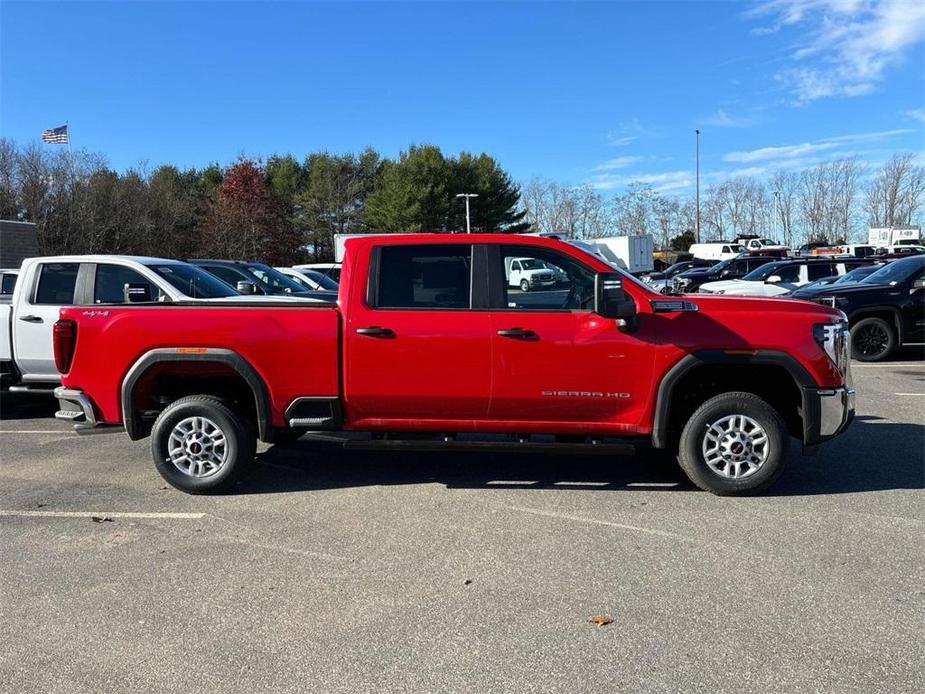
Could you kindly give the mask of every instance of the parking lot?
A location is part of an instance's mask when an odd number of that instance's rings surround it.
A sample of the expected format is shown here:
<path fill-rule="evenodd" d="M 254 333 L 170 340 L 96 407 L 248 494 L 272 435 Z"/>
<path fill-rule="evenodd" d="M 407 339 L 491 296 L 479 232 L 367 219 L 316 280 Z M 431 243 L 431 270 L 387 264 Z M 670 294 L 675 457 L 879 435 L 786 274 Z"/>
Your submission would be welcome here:
<path fill-rule="evenodd" d="M 510 455 L 345 453 L 330 445 L 304 440 L 292 448 L 262 446 L 258 464 L 230 495 L 194 498 L 166 486 L 151 464 L 147 441 L 132 443 L 121 432 L 80 437 L 50 417 L 55 405 L 45 400 L 4 394 L 0 427 L 0 690 L 7 692 L 384 691 L 604 691 L 909 692 L 921 690 L 925 603 L 925 362 L 909 351 L 887 364 L 853 364 L 859 415 L 850 431 L 808 458 L 796 456 L 779 484 L 761 498 L 720 498 L 695 490 L 671 463 L 650 452 L 627 460 Z M 600 628 L 587 622 L 593 614 L 608 614 L 614 622 Z"/>

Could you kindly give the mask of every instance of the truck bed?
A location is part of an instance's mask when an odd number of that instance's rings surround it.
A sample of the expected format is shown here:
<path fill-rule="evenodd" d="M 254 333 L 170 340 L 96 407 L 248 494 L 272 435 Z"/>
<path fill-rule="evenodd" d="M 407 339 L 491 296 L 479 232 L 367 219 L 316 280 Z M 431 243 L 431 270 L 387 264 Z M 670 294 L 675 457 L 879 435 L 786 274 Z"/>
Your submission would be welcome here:
<path fill-rule="evenodd" d="M 260 376 L 268 388 L 274 426 L 284 426 L 283 412 L 294 398 L 302 396 L 337 397 L 339 393 L 339 364 L 338 353 L 340 317 L 336 307 L 323 305 L 289 305 L 219 306 L 204 303 L 195 305 L 69 307 L 61 309 L 61 318 L 77 320 L 78 326 L 74 357 L 67 378 L 72 382 L 87 384 L 109 384 L 109 388 L 94 388 L 95 401 L 104 422 L 118 422 L 121 418 L 120 388 L 132 365 L 152 350 L 182 349 L 186 354 L 199 348 L 225 349 L 230 345 Z M 82 349 L 95 350 L 92 355 L 83 354 Z"/>

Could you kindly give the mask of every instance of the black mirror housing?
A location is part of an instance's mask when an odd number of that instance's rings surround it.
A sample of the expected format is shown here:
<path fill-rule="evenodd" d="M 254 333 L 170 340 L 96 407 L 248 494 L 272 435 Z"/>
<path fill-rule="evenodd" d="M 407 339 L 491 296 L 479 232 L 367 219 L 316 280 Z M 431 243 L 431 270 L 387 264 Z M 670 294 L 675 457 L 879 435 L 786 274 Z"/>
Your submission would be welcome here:
<path fill-rule="evenodd" d="M 126 283 L 123 287 L 123 298 L 125 303 L 148 303 L 154 301 L 151 292 L 151 286 L 145 283 Z"/>
<path fill-rule="evenodd" d="M 623 278 L 621 273 L 598 273 L 595 277 L 595 312 L 602 317 L 628 321 L 636 317 L 636 305 L 632 298 L 628 296 L 623 288 Z"/>

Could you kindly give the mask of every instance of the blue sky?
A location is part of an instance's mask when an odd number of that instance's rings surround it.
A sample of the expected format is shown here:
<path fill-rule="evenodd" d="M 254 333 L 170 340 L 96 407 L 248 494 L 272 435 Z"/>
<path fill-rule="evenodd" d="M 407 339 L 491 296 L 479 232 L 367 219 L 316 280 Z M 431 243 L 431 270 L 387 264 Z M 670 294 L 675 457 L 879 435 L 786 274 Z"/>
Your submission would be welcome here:
<path fill-rule="evenodd" d="M 765 176 L 777 168 L 794 170 L 830 158 L 853 155 L 875 166 L 900 149 L 916 151 L 925 164 L 925 3 L 906 0 L 771 0 L 759 2 L 491 3 L 75 3 L 1 3 L 0 16 L 0 133 L 21 143 L 36 139 L 42 129 L 69 121 L 74 145 L 103 153 L 115 169 L 164 163 L 192 166 L 288 151 L 299 157 L 313 150 L 355 151 L 369 145 L 392 157 L 410 143 L 435 143 L 447 153 L 489 151 L 518 181 L 537 176 L 614 191 L 637 179 L 668 193 L 687 193 L 693 184 L 694 128 L 702 129 L 701 168 L 705 185 L 739 173 Z"/>

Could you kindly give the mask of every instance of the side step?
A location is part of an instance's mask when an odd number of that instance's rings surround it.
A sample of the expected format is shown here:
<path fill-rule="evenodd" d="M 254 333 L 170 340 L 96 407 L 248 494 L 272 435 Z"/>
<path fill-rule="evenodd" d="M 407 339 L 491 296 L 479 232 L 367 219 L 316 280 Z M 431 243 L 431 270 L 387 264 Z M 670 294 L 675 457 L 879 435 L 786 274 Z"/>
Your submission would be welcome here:
<path fill-rule="evenodd" d="M 12 393 L 25 393 L 46 394 L 50 396 L 54 396 L 54 390 L 57 384 L 47 384 L 49 385 L 35 386 L 35 387 L 28 385 L 11 385 L 8 390 Z"/>
<path fill-rule="evenodd" d="M 364 439 L 344 441 L 343 448 L 350 450 L 385 450 L 408 451 L 460 451 L 515 452 L 557 455 L 588 455 L 631 456 L 636 453 L 636 446 L 628 443 L 561 443 L 502 441 L 425 440 L 402 439 Z"/>

